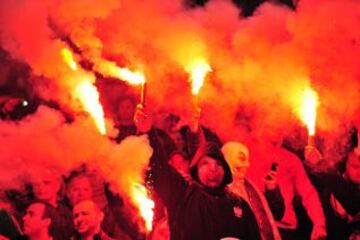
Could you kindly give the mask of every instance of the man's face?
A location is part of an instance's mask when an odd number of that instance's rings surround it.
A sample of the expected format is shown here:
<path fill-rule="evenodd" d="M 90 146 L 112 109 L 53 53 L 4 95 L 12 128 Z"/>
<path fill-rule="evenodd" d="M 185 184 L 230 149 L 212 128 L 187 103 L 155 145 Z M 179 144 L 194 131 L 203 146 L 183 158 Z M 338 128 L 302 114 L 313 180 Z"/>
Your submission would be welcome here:
<path fill-rule="evenodd" d="M 56 200 L 58 191 L 59 191 L 60 187 L 60 180 L 56 177 L 50 174 L 44 174 L 40 176 L 35 177 L 33 181 L 33 187 L 35 196 L 39 199 L 47 202 L 51 202 L 55 200 Z"/>
<path fill-rule="evenodd" d="M 98 211 L 95 205 L 92 201 L 83 201 L 74 206 L 73 211 L 73 218 L 76 231 L 80 234 L 83 235 L 94 233 L 99 230 L 101 221 L 102 221 L 102 217 L 101 212 Z"/>
<path fill-rule="evenodd" d="M 250 165 L 249 161 L 246 156 L 243 152 L 237 152 L 236 155 L 235 163 L 232 163 L 232 169 L 234 177 L 238 178 L 239 179 L 244 179 L 247 171 Z"/>
<path fill-rule="evenodd" d="M 125 99 L 121 101 L 120 100 L 117 111 L 118 113 L 118 118 L 120 122 L 125 121 L 125 122 L 129 122 L 133 121 L 136 107 L 132 101 L 128 99 Z"/>
<path fill-rule="evenodd" d="M 356 184 L 360 184 L 360 161 L 359 156 L 358 156 L 355 154 L 350 154 L 346 166 L 346 171 L 345 173 L 349 180 Z"/>
<path fill-rule="evenodd" d="M 198 175 L 200 182 L 204 185 L 208 187 L 218 187 L 222 183 L 224 176 L 224 169 L 221 163 L 221 162 L 218 161 L 208 156 L 203 156 L 199 161 L 198 166 L 197 164 L 198 171 Z"/>
<path fill-rule="evenodd" d="M 182 151 L 184 147 L 184 143 L 185 145 L 182 135 L 179 133 L 181 132 L 172 132 L 169 134 L 172 139 L 174 142 L 176 146 L 179 151 Z"/>
<path fill-rule="evenodd" d="M 26 213 L 23 218 L 24 225 L 23 226 L 23 230 L 24 234 L 31 236 L 31 235 L 35 235 L 42 231 L 45 227 L 47 229 L 50 223 L 50 219 L 44 219 L 43 216 L 45 207 L 43 204 L 39 203 L 35 203 L 35 204 L 30 205 L 26 211 Z"/>
<path fill-rule="evenodd" d="M 89 178 L 85 176 L 81 176 L 79 177 L 75 177 L 71 182 L 68 188 L 67 195 L 70 201 L 73 206 L 81 201 L 86 200 L 88 200 L 92 199 L 92 195 L 93 191 Z"/>

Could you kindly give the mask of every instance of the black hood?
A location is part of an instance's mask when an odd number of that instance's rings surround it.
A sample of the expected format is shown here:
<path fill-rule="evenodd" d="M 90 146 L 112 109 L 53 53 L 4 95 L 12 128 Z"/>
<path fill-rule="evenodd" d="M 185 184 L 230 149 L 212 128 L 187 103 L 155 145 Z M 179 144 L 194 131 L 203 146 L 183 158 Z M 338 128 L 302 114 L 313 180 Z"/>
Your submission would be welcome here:
<path fill-rule="evenodd" d="M 220 162 L 224 169 L 224 177 L 221 186 L 225 187 L 224 186 L 232 182 L 232 174 L 230 168 L 223 155 L 220 149 L 215 149 L 210 150 L 207 150 L 203 155 L 193 162 L 191 167 L 190 168 L 190 173 L 193 179 L 200 183 L 201 183 L 198 177 L 198 171 L 197 169 L 198 163 L 201 158 L 201 157 L 206 156 L 210 157 Z"/>

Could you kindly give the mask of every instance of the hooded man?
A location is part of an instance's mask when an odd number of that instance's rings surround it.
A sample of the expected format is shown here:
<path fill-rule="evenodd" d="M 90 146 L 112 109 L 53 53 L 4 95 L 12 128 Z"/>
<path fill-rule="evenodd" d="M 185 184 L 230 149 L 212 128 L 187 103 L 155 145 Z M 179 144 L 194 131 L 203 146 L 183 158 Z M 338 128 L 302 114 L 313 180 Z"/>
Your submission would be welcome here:
<path fill-rule="evenodd" d="M 187 181 L 174 169 L 167 162 L 151 161 L 151 170 L 154 189 L 160 197 L 167 208 L 169 217 L 170 237 L 171 240 L 194 240 L 199 239 L 216 240 L 227 238 L 241 239 L 243 240 L 250 239 L 254 240 L 261 239 L 255 218 L 248 204 L 242 199 L 226 191 L 227 184 L 231 183 L 232 179 L 230 168 L 219 149 L 206 149 L 197 151 L 190 165 L 190 173 L 194 181 Z"/>
<path fill-rule="evenodd" d="M 168 214 L 170 233 L 170 240 L 196 240 L 200 239 L 213 240 L 217 240 L 227 238 L 246 240 L 259 240 L 261 239 L 256 220 L 248 204 L 242 199 L 226 191 L 226 185 L 232 181 L 232 177 L 230 169 L 223 156 L 219 148 L 206 148 L 206 137 L 200 137 L 201 142 L 190 164 L 190 174 L 196 180 L 192 181 L 187 181 L 178 171 L 171 167 L 169 163 L 174 156 L 179 156 L 179 153 L 174 152 L 168 157 L 151 157 L 150 162 L 149 178 L 154 190 L 166 207 Z M 135 116 L 135 122 L 142 132 L 148 134 L 151 143 L 153 133 L 149 117 L 139 108 Z M 154 156 L 160 150 L 154 147 Z M 204 136 L 200 128 L 199 133 Z"/>

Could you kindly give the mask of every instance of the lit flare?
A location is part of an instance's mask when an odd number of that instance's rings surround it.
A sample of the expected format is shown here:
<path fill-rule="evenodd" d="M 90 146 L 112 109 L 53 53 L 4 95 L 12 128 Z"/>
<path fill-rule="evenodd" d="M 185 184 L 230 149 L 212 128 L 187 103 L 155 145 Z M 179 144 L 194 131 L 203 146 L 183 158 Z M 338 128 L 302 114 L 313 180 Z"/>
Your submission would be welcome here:
<path fill-rule="evenodd" d="M 206 76 L 208 72 L 211 72 L 211 68 L 209 64 L 203 59 L 197 59 L 191 63 L 186 67 L 186 71 L 190 74 L 190 80 L 192 87 L 192 94 L 196 96 L 197 95 L 198 95 L 200 90 L 203 85 Z"/>
<path fill-rule="evenodd" d="M 112 62 L 108 62 L 107 61 L 100 63 L 98 67 L 100 72 L 105 75 L 116 78 L 118 78 L 130 84 L 134 85 L 138 85 L 143 84 L 146 82 L 144 74 L 140 71 L 131 71 L 131 70 L 127 68 L 123 68 L 116 66 L 116 64 Z"/>
<path fill-rule="evenodd" d="M 315 134 L 315 129 L 317 113 L 317 108 L 319 103 L 318 100 L 318 95 L 315 90 L 314 90 L 308 86 L 304 91 L 302 96 L 302 100 L 300 108 L 300 117 L 303 122 L 307 127 L 308 128 L 309 136 L 314 136 Z"/>
<path fill-rule="evenodd" d="M 106 131 L 104 113 L 102 106 L 99 100 L 99 94 L 96 87 L 89 81 L 86 80 L 81 83 L 75 87 L 74 94 L 79 99 L 83 106 L 85 111 L 87 111 L 93 118 L 97 127 L 101 134 L 105 135 Z M 63 48 L 61 51 L 61 55 L 63 60 L 72 71 L 78 71 L 77 63 L 74 58 L 73 53 L 67 48 Z"/>
<path fill-rule="evenodd" d="M 69 67 L 71 70 L 76 71 L 78 69 L 77 64 L 72 53 L 69 49 L 65 48 L 64 47 L 61 51 L 61 54 L 64 61 Z"/>
<path fill-rule="evenodd" d="M 145 222 L 145 226 L 147 231 L 151 231 L 152 229 L 152 223 L 154 214 L 154 210 L 153 210 L 155 205 L 153 200 L 152 200 L 148 197 L 147 190 L 144 186 L 138 183 L 133 183 L 131 196 L 132 198 L 139 210 L 141 215 Z"/>
<path fill-rule="evenodd" d="M 75 92 L 76 96 L 79 98 L 85 109 L 93 118 L 97 127 L 101 134 L 105 135 L 106 134 L 106 130 L 104 116 L 104 112 L 99 100 L 99 94 L 95 86 L 89 81 L 84 81 L 76 87 Z"/>

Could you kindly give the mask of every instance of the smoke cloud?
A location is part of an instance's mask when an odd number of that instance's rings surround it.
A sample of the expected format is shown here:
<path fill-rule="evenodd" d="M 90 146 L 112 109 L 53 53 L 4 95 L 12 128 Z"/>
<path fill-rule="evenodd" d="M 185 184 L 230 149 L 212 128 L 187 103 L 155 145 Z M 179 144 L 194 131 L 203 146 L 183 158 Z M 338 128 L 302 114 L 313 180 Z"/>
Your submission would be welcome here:
<path fill-rule="evenodd" d="M 147 102 L 152 110 L 166 109 L 186 118 L 193 114 L 192 100 L 186 66 L 196 58 L 205 58 L 213 70 L 208 75 L 199 96 L 199 104 L 202 109 L 201 123 L 212 128 L 225 140 L 240 140 L 246 142 L 256 142 L 280 139 L 291 132 L 295 126 L 302 125 L 295 111 L 304 88 L 311 87 L 318 93 L 320 102 L 318 110 L 317 131 L 327 138 L 325 149 L 330 149 L 351 123 L 359 123 L 360 75 L 359 61 L 360 49 L 360 33 L 357 29 L 360 24 L 360 3 L 355 0 L 301 0 L 295 11 L 280 5 L 266 2 L 259 7 L 252 17 L 244 18 L 240 16 L 240 10 L 233 5 L 232 1 L 216 0 L 209 1 L 205 7 L 186 8 L 182 1 L 151 0 L 145 1 L 136 0 L 74 1 L 63 0 L 51 1 L 3 0 L 0 12 L 0 44 L 14 58 L 30 65 L 32 75 L 43 77 L 29 80 L 37 95 L 48 100 L 54 100 L 77 116 L 73 124 L 65 123 L 60 114 L 52 110 L 40 108 L 36 114 L 16 123 L 1 123 L 1 145 L 7 147 L 1 154 L 1 164 L 8 174 L 1 174 L 4 181 L 17 173 L 14 163 L 25 171 L 29 165 L 55 163 L 67 170 L 84 161 L 103 171 L 105 175 L 116 180 L 118 175 L 133 175 L 128 161 L 120 162 L 116 159 L 124 159 L 134 146 L 140 144 L 145 151 L 133 158 L 148 158 L 151 151 L 143 138 L 135 138 L 118 146 L 98 134 L 87 117 L 78 117 L 82 108 L 73 96 L 74 87 L 85 78 L 94 83 L 98 80 L 95 73 L 104 62 L 112 62 L 121 67 L 144 71 L 148 82 Z M 60 53 L 64 46 L 72 50 L 78 63 L 85 60 L 92 63 L 92 67 L 74 72 L 64 62 Z M 104 108 L 111 110 L 117 95 L 123 95 L 127 90 L 112 91 L 113 87 L 103 88 L 100 94 L 106 99 Z M 139 96 L 139 88 L 128 86 L 131 92 Z"/>

